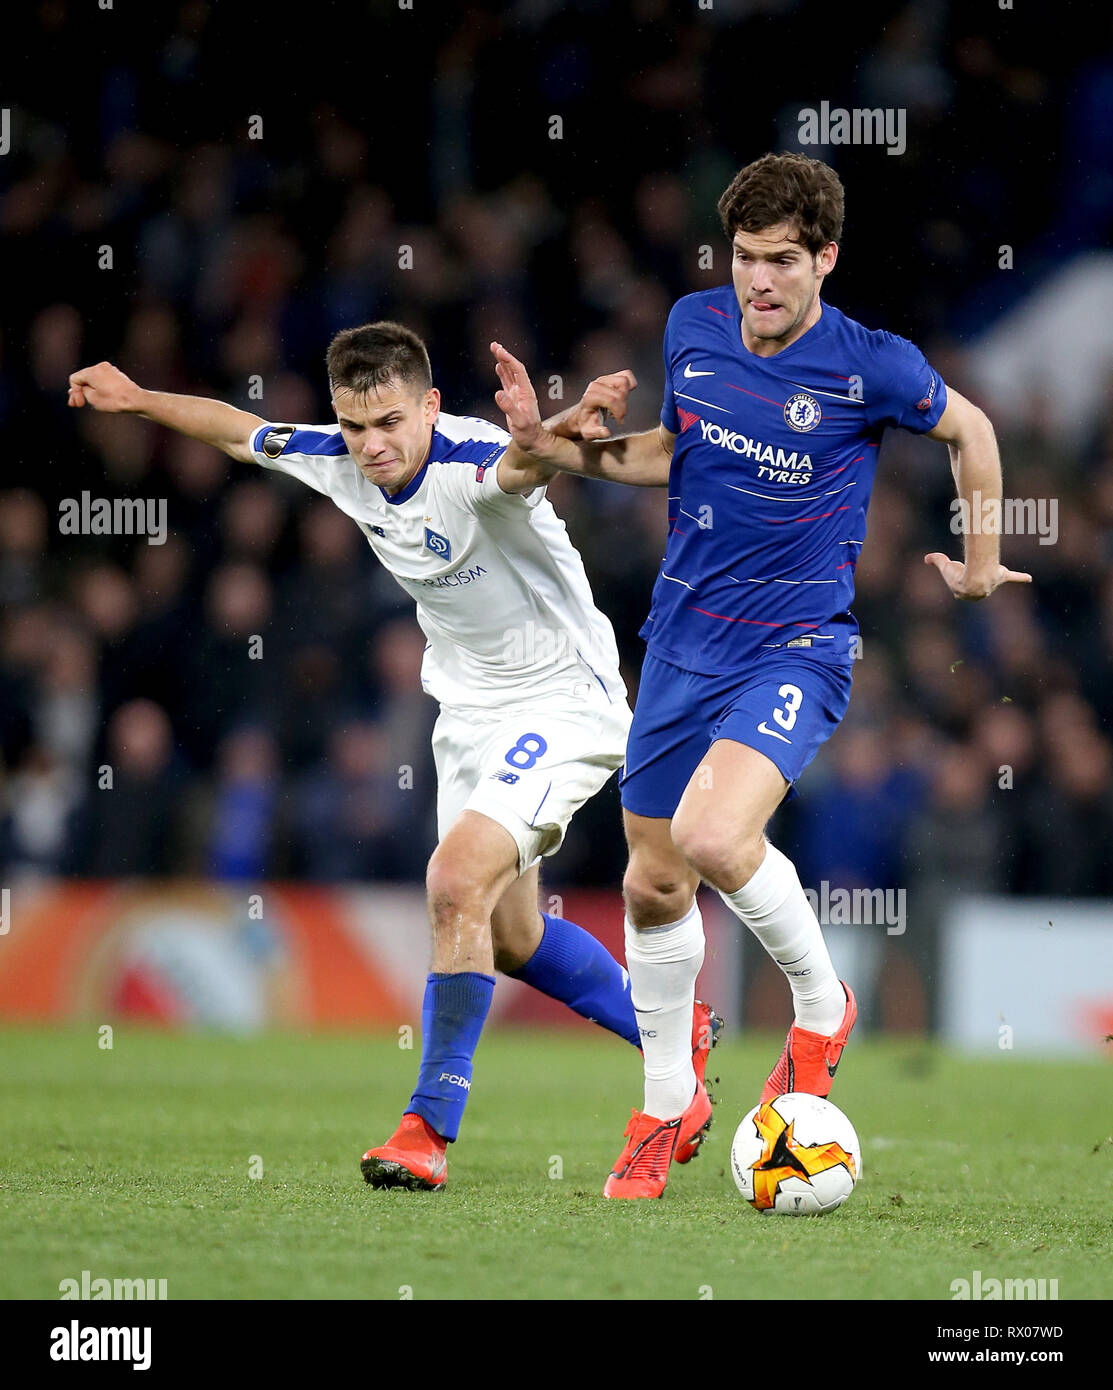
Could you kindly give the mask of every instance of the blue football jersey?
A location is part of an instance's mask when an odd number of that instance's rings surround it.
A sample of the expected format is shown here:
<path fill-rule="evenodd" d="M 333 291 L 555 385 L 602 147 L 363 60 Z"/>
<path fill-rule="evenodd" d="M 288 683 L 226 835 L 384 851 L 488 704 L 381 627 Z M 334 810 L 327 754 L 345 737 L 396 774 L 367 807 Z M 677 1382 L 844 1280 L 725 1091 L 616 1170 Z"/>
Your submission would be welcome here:
<path fill-rule="evenodd" d="M 756 656 L 777 649 L 802 647 L 840 662 L 852 660 L 854 568 L 865 536 L 866 515 L 882 434 L 888 425 L 923 433 L 936 425 L 946 405 L 946 386 L 913 343 L 885 331 L 870 331 L 824 302 L 820 320 L 791 345 L 770 357 L 754 356 L 741 341 L 741 311 L 732 284 L 683 297 L 670 312 L 664 339 L 665 387 L 661 421 L 677 437 L 670 472 L 667 547 L 642 635 L 654 656 L 687 670 L 714 675 L 744 669 Z"/>

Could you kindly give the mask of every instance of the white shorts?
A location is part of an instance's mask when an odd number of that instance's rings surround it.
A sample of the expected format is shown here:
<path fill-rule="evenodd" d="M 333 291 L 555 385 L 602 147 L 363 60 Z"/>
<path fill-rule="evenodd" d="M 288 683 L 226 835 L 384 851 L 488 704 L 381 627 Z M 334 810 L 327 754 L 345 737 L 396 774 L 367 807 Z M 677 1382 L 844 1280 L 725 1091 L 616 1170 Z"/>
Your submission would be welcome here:
<path fill-rule="evenodd" d="M 601 789 L 623 761 L 632 714 L 625 700 L 609 702 L 599 685 L 584 683 L 551 695 L 490 710 L 443 707 L 434 727 L 432 744 L 438 779 L 438 835 L 442 839 L 464 809 L 480 812 L 507 829 L 519 848 L 519 874 L 559 848 L 574 812 Z"/>

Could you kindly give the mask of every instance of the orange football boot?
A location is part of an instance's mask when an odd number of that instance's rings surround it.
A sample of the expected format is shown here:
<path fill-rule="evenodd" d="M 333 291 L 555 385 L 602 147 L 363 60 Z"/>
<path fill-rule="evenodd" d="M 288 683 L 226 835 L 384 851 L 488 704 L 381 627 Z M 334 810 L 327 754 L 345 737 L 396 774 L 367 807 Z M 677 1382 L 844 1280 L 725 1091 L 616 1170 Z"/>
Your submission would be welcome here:
<path fill-rule="evenodd" d="M 842 1052 L 857 1016 L 856 1000 L 849 986 L 840 980 L 847 1000 L 843 1018 L 836 1032 L 830 1037 L 799 1028 L 795 1023 L 790 1027 L 783 1052 L 765 1084 L 760 1097 L 761 1103 L 790 1092 L 804 1092 L 824 1098 L 829 1094 Z"/>
<path fill-rule="evenodd" d="M 705 1086 L 706 1069 L 711 1049 L 717 1045 L 724 1021 L 706 1004 L 696 999 L 693 1012 L 692 1059 L 697 1083 L 702 1084 L 709 1104 L 705 1116 L 702 1104 L 696 1106 L 697 1095 L 681 1119 L 681 1126 L 673 1158 L 676 1163 L 685 1164 L 697 1155 L 711 1124 L 710 1104 L 714 1101 L 713 1093 Z"/>
<path fill-rule="evenodd" d="M 682 1134 L 688 1135 L 691 1146 L 689 1158 L 696 1152 L 711 1121 L 711 1101 L 703 1082 L 699 1080 L 691 1103 L 682 1116 L 665 1121 L 634 1109 L 625 1131 L 627 1142 L 604 1186 L 603 1195 L 609 1198 L 656 1198 L 661 1196 L 667 1183 L 669 1166 L 675 1156 Z"/>
<path fill-rule="evenodd" d="M 360 1166 L 365 1181 L 375 1188 L 402 1187 L 410 1190 L 441 1191 L 445 1187 L 447 1170 L 446 1151 L 447 1141 L 430 1128 L 423 1117 L 408 1111 L 403 1116 L 397 1129 L 385 1145 L 368 1150 L 363 1156 Z"/>

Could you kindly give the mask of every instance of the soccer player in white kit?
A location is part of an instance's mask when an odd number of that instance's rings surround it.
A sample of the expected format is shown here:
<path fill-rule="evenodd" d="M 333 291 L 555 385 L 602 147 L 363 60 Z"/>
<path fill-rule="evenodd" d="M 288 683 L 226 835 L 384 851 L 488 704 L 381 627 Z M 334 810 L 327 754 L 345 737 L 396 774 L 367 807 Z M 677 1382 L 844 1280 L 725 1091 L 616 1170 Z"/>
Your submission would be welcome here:
<path fill-rule="evenodd" d="M 220 448 L 233 458 L 288 473 L 331 499 L 359 525 L 375 554 L 414 601 L 427 639 L 422 685 L 442 706 L 432 737 L 438 780 L 438 843 L 426 873 L 434 953 L 423 1005 L 423 1053 L 417 1085 L 394 1136 L 362 1158 L 363 1177 L 374 1186 L 439 1191 L 446 1181 L 446 1144 L 456 1139 L 472 1079 L 473 1056 L 492 1000 L 495 968 L 523 980 L 639 1046 L 640 1037 L 625 971 L 595 939 L 574 923 L 537 911 L 538 861 L 558 850 L 572 815 L 622 764 L 631 716 L 611 625 L 595 606 L 581 560 L 544 492 L 555 471 L 520 454 L 506 431 L 486 421 L 443 413 L 424 343 L 404 326 L 384 321 L 339 333 L 328 348 L 327 367 L 337 423 L 320 426 L 275 424 L 215 400 L 144 391 L 108 362 L 70 376 L 70 405 L 133 412 Z M 597 410 L 625 397 L 627 380 L 620 375 L 592 383 L 582 401 L 553 424 L 571 437 L 591 438 L 601 427 Z M 693 1062 L 701 1079 L 720 1021 L 698 1000 L 693 1018 Z M 710 1123 L 710 1104 L 682 1137 L 681 1162 L 695 1155 Z"/>

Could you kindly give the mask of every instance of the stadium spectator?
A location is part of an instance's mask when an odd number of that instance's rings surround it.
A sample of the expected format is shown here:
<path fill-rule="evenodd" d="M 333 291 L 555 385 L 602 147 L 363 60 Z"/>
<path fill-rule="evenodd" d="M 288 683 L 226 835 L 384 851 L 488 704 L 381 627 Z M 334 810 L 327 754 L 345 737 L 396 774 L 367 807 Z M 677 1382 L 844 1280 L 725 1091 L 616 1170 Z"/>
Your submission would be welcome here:
<path fill-rule="evenodd" d="M 201 769 L 210 766 L 212 751 L 223 734 L 245 717 L 273 719 L 280 699 L 275 674 L 282 664 L 282 639 L 272 626 L 272 596 L 270 580 L 259 567 L 243 561 L 224 564 L 214 571 L 207 586 L 204 603 L 204 624 L 191 652 L 187 678 L 188 693 L 179 734 L 193 764 Z"/>
<path fill-rule="evenodd" d="M 217 879 L 261 881 L 272 867 L 275 844 L 275 822 L 279 804 L 278 751 L 272 735 L 264 728 L 247 726 L 228 733 L 217 750 L 215 782 L 209 814 L 205 871 Z"/>
<path fill-rule="evenodd" d="M 47 514 L 43 500 L 29 489 L 13 489 L 0 496 L 0 607 L 31 603 L 44 597 L 47 532 Z"/>
<path fill-rule="evenodd" d="M 414 877 L 416 863 L 425 864 L 429 845 L 399 832 L 409 822 L 413 797 L 405 774 L 397 768 L 383 732 L 373 723 L 364 721 L 344 724 L 330 732 L 326 759 L 307 774 L 296 790 L 293 830 L 296 868 L 311 881 L 341 881 Z"/>
<path fill-rule="evenodd" d="M 108 721 L 106 764 L 97 769 L 96 781 L 89 781 L 77 816 L 67 862 L 68 870 L 91 877 L 167 875 L 179 872 L 183 861 L 182 793 L 185 782 L 177 760 L 170 722 L 162 708 L 147 700 L 133 700 L 119 707 Z"/>
<path fill-rule="evenodd" d="M 803 796 L 795 821 L 799 870 L 803 884 L 815 886 L 824 880 L 839 888 L 897 887 L 901 879 L 900 853 L 905 829 L 921 803 L 925 786 L 917 770 L 896 767 L 887 730 L 857 710 L 833 741 L 825 779 Z"/>

